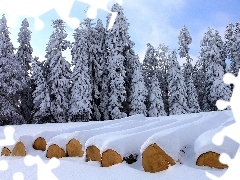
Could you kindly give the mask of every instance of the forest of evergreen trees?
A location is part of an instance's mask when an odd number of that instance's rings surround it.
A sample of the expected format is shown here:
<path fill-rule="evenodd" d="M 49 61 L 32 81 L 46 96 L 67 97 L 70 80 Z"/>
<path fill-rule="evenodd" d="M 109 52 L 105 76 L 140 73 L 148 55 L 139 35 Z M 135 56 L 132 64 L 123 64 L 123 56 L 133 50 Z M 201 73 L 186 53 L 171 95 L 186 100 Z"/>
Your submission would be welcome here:
<path fill-rule="evenodd" d="M 120 5 L 114 4 L 112 8 L 112 12 L 119 12 L 112 28 L 107 30 L 100 19 L 95 23 L 90 19 L 85 19 L 74 32 L 74 43 L 66 40 L 67 34 L 65 30 L 65 23 L 60 19 L 53 21 L 53 31 L 46 46 L 45 60 L 40 62 L 38 58 L 32 56 L 33 49 L 30 44 L 31 36 L 27 19 L 23 20 L 18 36 L 19 47 L 15 48 L 11 41 L 5 15 L 0 20 L 0 121 L 0 125 L 34 123 L 50 123 L 116 119 L 140 113 L 149 116 L 158 116 L 201 112 L 202 111 L 217 111 L 215 104 L 218 99 L 228 100 L 231 95 L 232 87 L 224 84 L 222 78 L 227 71 L 237 75 L 240 67 L 240 23 L 230 24 L 226 28 L 224 41 L 216 30 L 209 28 L 202 39 L 198 61 L 193 66 L 189 51 L 189 45 L 193 41 L 185 25 L 180 32 L 178 42 L 179 50 L 170 51 L 168 47 L 161 43 L 156 49 L 151 44 L 147 44 L 147 48 L 144 60 L 140 63 L 139 58 L 133 50 L 134 44 L 131 40 L 128 32 L 129 24 Z M 71 51 L 71 63 L 66 60 L 62 54 L 68 47 Z M 182 68 L 180 67 L 177 56 L 187 59 Z M 107 18 L 106 28 L 111 18 L 110 14 Z M 230 60 L 230 68 L 226 64 L 226 58 Z"/>

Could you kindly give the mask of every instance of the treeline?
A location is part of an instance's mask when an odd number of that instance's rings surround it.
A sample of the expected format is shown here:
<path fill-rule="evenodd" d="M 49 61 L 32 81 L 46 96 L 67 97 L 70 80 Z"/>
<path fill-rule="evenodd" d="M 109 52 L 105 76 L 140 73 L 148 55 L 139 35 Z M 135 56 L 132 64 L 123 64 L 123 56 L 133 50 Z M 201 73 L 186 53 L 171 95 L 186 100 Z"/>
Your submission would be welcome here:
<path fill-rule="evenodd" d="M 192 39 L 186 27 L 182 28 L 179 37 L 179 55 L 187 61 L 181 69 L 177 60 L 177 51 L 170 51 L 166 45 L 160 45 L 157 49 L 148 43 L 146 53 L 143 63 L 140 63 L 139 58 L 133 50 L 134 44 L 131 40 L 128 31 L 129 25 L 120 5 L 114 4 L 112 8 L 112 12 L 119 12 L 112 28 L 107 30 L 99 19 L 95 24 L 91 19 L 85 19 L 74 32 L 74 43 L 66 40 L 67 34 L 65 30 L 65 23 L 61 20 L 55 20 L 52 25 L 54 30 L 49 39 L 46 49 L 45 61 L 40 62 L 37 57 L 32 57 L 33 50 L 30 43 L 31 35 L 27 19 L 23 19 L 18 37 L 19 47 L 15 49 L 10 41 L 6 18 L 3 14 L 0 23 L 0 125 L 15 124 L 38 123 L 101 120 L 116 119 L 140 113 L 149 116 L 158 116 L 176 114 L 193 113 L 218 110 L 215 105 L 217 99 L 229 100 L 231 93 L 231 87 L 223 84 L 222 78 L 223 74 L 229 71 L 236 75 L 240 66 L 240 27 L 239 23 L 228 25 L 224 42 L 217 31 L 209 28 L 202 41 L 199 59 L 194 67 L 191 63 L 192 59 L 189 55 L 189 45 Z M 62 55 L 62 52 L 69 48 L 71 52 L 72 60 L 70 64 Z M 225 62 L 227 56 L 231 61 L 231 65 L 228 70 Z M 106 28 L 111 18 L 110 14 L 107 18 Z"/>

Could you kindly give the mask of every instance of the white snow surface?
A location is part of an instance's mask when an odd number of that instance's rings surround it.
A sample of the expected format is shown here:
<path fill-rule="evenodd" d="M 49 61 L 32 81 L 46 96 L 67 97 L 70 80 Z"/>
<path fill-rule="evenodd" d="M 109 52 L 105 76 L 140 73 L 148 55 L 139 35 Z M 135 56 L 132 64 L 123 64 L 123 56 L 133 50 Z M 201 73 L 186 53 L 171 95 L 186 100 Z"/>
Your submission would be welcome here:
<path fill-rule="evenodd" d="M 84 122 L 53 124 L 31 125 L 25 125 L 13 126 L 15 130 L 14 141 L 23 141 L 27 149 L 27 155 L 40 156 L 43 162 L 47 164 L 50 160 L 46 158 L 46 152 L 37 151 L 32 148 L 32 144 L 35 138 L 41 136 L 47 139 L 48 145 L 52 143 L 59 143 L 61 147 L 65 147 L 66 143 L 72 138 L 75 137 L 82 143 L 85 148 L 91 145 L 95 145 L 103 152 L 107 149 L 111 148 L 115 150 L 123 156 L 133 153 L 139 154 L 137 162 L 129 165 L 125 162 L 106 168 L 100 167 L 100 162 L 85 162 L 85 157 L 65 157 L 60 159 L 60 166 L 51 171 L 59 180 L 63 180 L 67 179 L 72 180 L 85 179 L 90 180 L 101 179 L 130 179 L 160 179 L 183 180 L 187 179 L 196 180 L 207 180 L 206 171 L 219 177 L 227 171 L 195 166 L 196 155 L 205 151 L 210 147 L 219 152 L 217 148 L 212 145 L 211 138 L 215 133 L 233 122 L 233 116 L 230 110 L 224 111 L 178 115 L 155 117 L 151 117 L 147 118 L 142 115 L 137 115 L 126 118 L 116 120 L 100 122 Z M 182 164 L 177 164 L 164 171 L 156 173 L 148 173 L 144 172 L 141 162 L 141 154 L 151 143 L 156 143 L 172 157 L 175 159 L 182 158 Z M 7 171 L 0 171 L 0 179 L 13 179 L 13 174 L 17 172 L 23 173 L 25 180 L 30 180 L 37 179 L 38 173 L 38 166 L 27 166 L 24 162 L 24 157 L 9 157 L 1 156 L 0 161 L 4 160 L 8 163 L 9 167 Z M 231 157 L 235 150 L 231 150 L 233 142 L 229 140 L 224 148 L 221 152 L 227 152 Z M 0 139 L 4 139 L 4 125 L 0 129 Z M 185 149 L 186 155 L 181 157 L 179 153 L 181 149 Z"/>
<path fill-rule="evenodd" d="M 95 145 L 99 148 L 101 153 L 107 150 L 108 149 L 112 149 L 119 153 L 122 157 L 132 154 L 139 154 L 141 146 L 147 139 L 149 137 L 153 134 L 172 127 L 176 127 L 182 124 L 188 123 L 192 121 L 194 119 L 198 119 L 202 117 L 202 115 L 200 114 L 193 114 L 189 116 L 180 115 L 177 119 L 176 116 L 170 116 L 160 117 L 148 119 L 148 121 L 153 121 L 156 123 L 146 124 L 143 126 L 133 128 L 114 132 L 109 133 L 105 133 L 98 135 L 94 136 L 87 141 L 85 145 L 87 147 L 91 145 Z"/>

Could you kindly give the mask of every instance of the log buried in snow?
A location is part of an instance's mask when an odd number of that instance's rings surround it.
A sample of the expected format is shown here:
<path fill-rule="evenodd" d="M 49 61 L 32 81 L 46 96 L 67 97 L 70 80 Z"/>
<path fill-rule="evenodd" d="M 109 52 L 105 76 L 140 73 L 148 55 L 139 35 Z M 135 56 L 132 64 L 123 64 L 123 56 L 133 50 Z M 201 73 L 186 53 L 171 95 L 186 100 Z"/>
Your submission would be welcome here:
<path fill-rule="evenodd" d="M 45 139 L 41 137 L 39 137 L 34 141 L 33 146 L 33 148 L 36 150 L 40 150 L 45 151 L 46 150 L 46 146 L 47 144 Z"/>
<path fill-rule="evenodd" d="M 11 151 L 6 147 L 3 147 L 1 152 L 1 156 L 10 156 L 11 155 Z"/>
<path fill-rule="evenodd" d="M 196 164 L 199 166 L 207 166 L 209 167 L 221 169 L 228 168 L 228 165 L 224 164 L 222 164 L 219 160 L 220 154 L 219 154 L 215 152 L 209 151 L 208 152 L 201 154 L 198 158 Z"/>
<path fill-rule="evenodd" d="M 145 172 L 155 173 L 156 172 L 162 171 L 168 169 L 169 165 L 175 165 L 175 163 L 173 159 L 168 155 L 155 143 L 151 145 L 150 145 L 146 148 L 142 154 L 142 165 L 144 169 Z"/>
<path fill-rule="evenodd" d="M 59 158 L 66 157 L 66 154 L 64 150 L 57 145 L 55 144 L 51 145 L 48 147 L 48 148 L 46 156 L 48 158 L 54 158 L 52 157 Z"/>
<path fill-rule="evenodd" d="M 123 159 L 117 152 L 111 149 L 110 149 L 106 150 L 106 151 L 102 153 L 102 159 L 101 163 L 102 167 L 107 167 L 120 163 L 122 163 Z"/>
<path fill-rule="evenodd" d="M 24 142 L 19 141 L 21 142 L 18 142 L 15 146 L 12 151 L 12 156 L 26 156 L 26 149 L 23 143 Z"/>
<path fill-rule="evenodd" d="M 80 142 L 74 138 L 70 140 L 66 146 L 66 150 L 67 156 L 72 157 L 77 157 L 75 156 L 82 157 L 84 152 L 82 150 L 82 146 Z"/>
<path fill-rule="evenodd" d="M 96 146 L 92 145 L 92 146 L 87 147 L 86 152 L 86 161 L 97 161 L 101 162 L 101 155 L 100 151 Z"/>

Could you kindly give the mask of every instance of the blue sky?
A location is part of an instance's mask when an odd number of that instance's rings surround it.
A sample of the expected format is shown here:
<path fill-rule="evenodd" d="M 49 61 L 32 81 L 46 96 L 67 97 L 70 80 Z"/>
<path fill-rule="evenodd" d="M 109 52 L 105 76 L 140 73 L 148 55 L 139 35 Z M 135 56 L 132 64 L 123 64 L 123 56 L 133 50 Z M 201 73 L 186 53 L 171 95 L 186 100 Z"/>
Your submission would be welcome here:
<path fill-rule="evenodd" d="M 141 62 L 144 57 L 147 43 L 151 43 L 155 48 L 161 43 L 163 43 L 173 50 L 178 48 L 178 35 L 183 25 L 186 25 L 193 40 L 190 46 L 190 55 L 196 62 L 200 49 L 200 42 L 208 27 L 211 27 L 219 31 L 223 38 L 224 33 L 226 26 L 230 23 L 234 23 L 240 20 L 240 0 L 230 0 L 226 1 L 220 0 L 165 0 L 122 0 L 122 5 L 125 15 L 130 23 L 129 32 L 131 40 L 135 42 L 135 51 L 140 57 Z M 11 38 L 16 48 L 18 46 L 17 37 L 21 23 L 24 17 L 28 18 L 30 25 L 30 29 L 32 32 L 32 38 L 31 43 L 34 50 L 34 55 L 38 56 L 42 59 L 44 58 L 46 45 L 53 30 L 51 26 L 52 20 L 59 18 L 59 13 L 49 5 L 52 2 L 61 2 L 62 6 L 61 7 L 65 13 L 69 13 L 69 17 L 75 17 L 82 21 L 86 16 L 84 11 L 89 7 L 89 3 L 97 0 L 34 0 L 0 0 L 0 13 L 5 13 L 11 25 L 10 25 Z M 40 30 L 36 30 L 34 27 L 34 18 L 38 12 L 39 19 L 44 22 L 44 28 Z M 97 18 L 100 18 L 103 22 L 105 24 L 107 12 L 99 9 Z M 73 34 L 74 29 L 67 26 L 66 30 L 69 34 L 68 39 L 73 42 L 72 32 Z M 115 1 L 111 0 L 98 0 L 98 2 L 107 3 L 109 9 Z M 8 3 L 15 3 L 23 2 L 13 7 L 8 8 Z M 71 60 L 69 54 L 70 51 L 66 51 L 65 55 L 70 62 Z M 29 7 L 23 4 L 29 4 L 28 1 L 35 2 Z M 28 11 L 25 9 L 33 9 L 32 11 Z M 66 11 L 68 5 L 69 12 Z M 11 21 L 15 19 L 15 24 Z M 42 2 L 39 4 L 36 2 Z M 42 7 L 43 11 L 40 11 Z M 14 13 L 14 19 L 12 16 Z M 84 1 L 87 3 L 82 3 Z"/>

